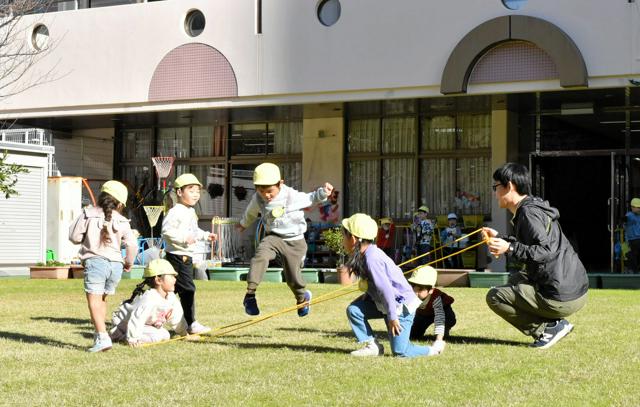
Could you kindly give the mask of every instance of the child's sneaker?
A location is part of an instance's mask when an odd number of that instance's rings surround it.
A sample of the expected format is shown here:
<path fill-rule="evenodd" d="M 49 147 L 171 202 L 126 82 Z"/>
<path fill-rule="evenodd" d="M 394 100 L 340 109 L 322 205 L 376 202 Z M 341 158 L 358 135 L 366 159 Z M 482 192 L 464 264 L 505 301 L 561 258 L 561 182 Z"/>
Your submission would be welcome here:
<path fill-rule="evenodd" d="M 312 298 L 312 294 L 309 290 L 305 291 L 305 292 L 303 301 L 300 303 L 304 303 L 308 304 L 303 307 L 297 309 L 297 312 L 299 317 L 303 317 L 309 314 L 310 310 L 310 302 Z"/>
<path fill-rule="evenodd" d="M 187 330 L 187 331 L 190 335 L 194 335 L 207 333 L 211 331 L 211 328 L 203 325 L 196 321 L 195 321 L 191 323 L 191 324 Z"/>
<path fill-rule="evenodd" d="M 94 345 L 87 350 L 92 353 L 107 351 L 112 348 L 112 340 L 106 333 L 102 335 L 100 334 L 95 335 Z"/>
<path fill-rule="evenodd" d="M 573 329 L 573 325 L 564 319 L 556 321 L 553 325 L 548 324 L 545 329 L 543 333 L 530 347 L 541 349 L 546 349 L 552 346 L 568 334 Z"/>
<path fill-rule="evenodd" d="M 373 356 L 380 356 L 384 354 L 384 348 L 382 344 L 379 344 L 376 340 L 372 340 L 365 343 L 365 346 L 358 350 L 352 351 L 351 355 L 360 357 Z"/>
<path fill-rule="evenodd" d="M 258 307 L 257 302 L 255 295 L 246 294 L 244 298 L 243 303 L 245 310 L 246 314 L 254 316 L 259 315 L 260 312 Z"/>

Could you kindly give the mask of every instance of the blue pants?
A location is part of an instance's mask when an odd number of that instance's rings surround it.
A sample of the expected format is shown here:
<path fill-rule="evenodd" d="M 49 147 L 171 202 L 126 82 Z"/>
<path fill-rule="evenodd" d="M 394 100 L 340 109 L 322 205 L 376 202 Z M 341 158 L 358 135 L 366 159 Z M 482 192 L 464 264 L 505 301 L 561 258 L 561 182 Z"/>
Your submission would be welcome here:
<path fill-rule="evenodd" d="M 347 307 L 347 315 L 353 331 L 356 337 L 359 342 L 366 342 L 374 339 L 373 332 L 368 320 L 383 318 L 388 323 L 387 316 L 378 310 L 374 302 L 368 298 L 363 299 L 361 296 Z M 414 345 L 409 340 L 412 325 L 414 319 L 415 313 L 409 313 L 404 308 L 402 314 L 398 315 L 398 319 L 402 330 L 398 336 L 394 336 L 390 333 L 388 333 L 391 348 L 393 355 L 408 358 L 428 355 L 431 347 Z"/>

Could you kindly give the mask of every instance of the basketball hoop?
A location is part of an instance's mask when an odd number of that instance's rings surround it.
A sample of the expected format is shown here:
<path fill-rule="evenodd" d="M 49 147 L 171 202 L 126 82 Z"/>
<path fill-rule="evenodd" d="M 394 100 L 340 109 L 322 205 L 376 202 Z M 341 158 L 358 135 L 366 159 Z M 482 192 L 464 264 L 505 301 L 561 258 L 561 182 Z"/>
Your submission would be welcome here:
<path fill-rule="evenodd" d="M 163 211 L 164 207 L 162 206 L 143 206 L 144 210 L 149 222 L 151 231 L 151 238 L 153 241 L 153 229 L 156 225 L 160 215 Z"/>
<path fill-rule="evenodd" d="M 164 194 L 166 191 L 166 179 L 171 172 L 175 158 L 171 156 L 167 156 L 165 157 L 152 157 L 152 161 L 158 178 L 158 190 L 160 190 L 160 182 L 161 178 L 163 187 L 162 190 Z"/>

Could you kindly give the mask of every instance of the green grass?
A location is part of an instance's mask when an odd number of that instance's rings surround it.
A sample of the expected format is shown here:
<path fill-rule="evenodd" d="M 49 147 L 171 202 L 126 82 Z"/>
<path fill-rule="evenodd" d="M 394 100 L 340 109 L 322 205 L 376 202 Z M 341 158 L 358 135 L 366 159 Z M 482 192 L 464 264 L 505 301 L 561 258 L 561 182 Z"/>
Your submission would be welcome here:
<path fill-rule="evenodd" d="M 627 406 L 640 404 L 639 291 L 591 290 L 588 305 L 571 319 L 575 332 L 547 351 L 528 349 L 529 340 L 489 311 L 483 299 L 487 289 L 451 288 L 444 291 L 454 296 L 458 322 L 443 356 L 405 360 L 390 357 L 382 321 L 375 321 L 374 328 L 378 330 L 387 349 L 384 358 L 352 358 L 348 352 L 357 348 L 344 311 L 353 294 L 314 306 L 310 315 L 304 318 L 289 313 L 212 340 L 195 343 L 179 341 L 137 350 L 116 344 L 111 352 L 87 354 L 93 335 L 80 280 L 2 280 L 0 286 L 0 405 L 72 405 L 307 406 L 418 405 L 485 406 L 552 405 L 557 406 L 610 405 Z M 241 305 L 244 282 L 198 282 L 197 300 L 199 321 L 214 327 L 246 320 Z M 292 305 L 293 297 L 285 284 L 263 283 L 258 290 L 259 304 L 264 315 Z M 131 291 L 136 281 L 123 281 L 109 304 L 111 310 Z M 335 285 L 309 285 L 316 297 L 340 287 Z"/>

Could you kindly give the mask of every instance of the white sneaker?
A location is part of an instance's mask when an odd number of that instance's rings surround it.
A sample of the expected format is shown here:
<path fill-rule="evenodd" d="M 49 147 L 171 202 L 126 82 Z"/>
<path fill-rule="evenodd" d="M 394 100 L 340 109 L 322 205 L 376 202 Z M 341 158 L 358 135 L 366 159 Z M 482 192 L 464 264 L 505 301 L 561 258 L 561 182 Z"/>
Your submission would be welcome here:
<path fill-rule="evenodd" d="M 109 351 L 112 347 L 112 341 L 110 337 L 105 333 L 104 335 L 97 335 L 94 340 L 94 345 L 87 351 L 93 353 L 100 352 Z"/>
<path fill-rule="evenodd" d="M 202 334 L 207 333 L 211 331 L 211 328 L 203 325 L 196 321 L 194 321 L 187 330 L 189 334 Z"/>
<path fill-rule="evenodd" d="M 380 356 L 384 354 L 384 349 L 383 345 L 378 343 L 376 340 L 371 340 L 373 341 L 366 342 L 365 346 L 360 349 L 351 352 L 351 355 L 360 357 L 371 356 Z"/>

